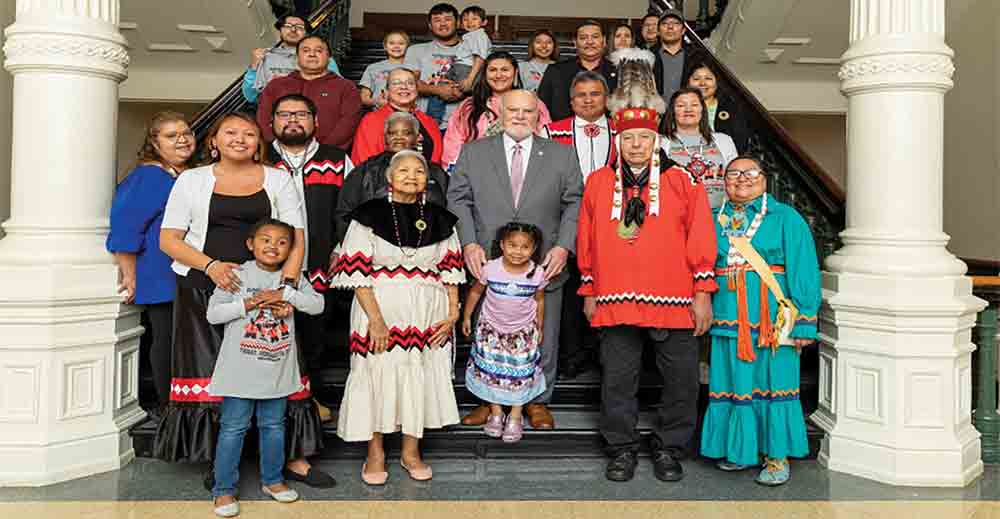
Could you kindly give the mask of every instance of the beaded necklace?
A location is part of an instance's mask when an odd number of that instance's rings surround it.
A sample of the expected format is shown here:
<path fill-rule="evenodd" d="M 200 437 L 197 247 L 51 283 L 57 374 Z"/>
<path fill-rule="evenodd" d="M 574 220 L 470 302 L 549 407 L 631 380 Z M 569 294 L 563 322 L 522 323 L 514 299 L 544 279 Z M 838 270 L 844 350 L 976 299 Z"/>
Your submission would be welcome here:
<path fill-rule="evenodd" d="M 395 203 L 392 197 L 392 191 L 390 187 L 388 197 L 392 214 L 397 245 L 405 257 L 410 258 L 414 257 L 417 253 L 422 243 L 423 235 L 427 227 L 426 221 L 424 218 L 424 212 L 425 196 L 421 198 L 418 204 L 419 210 L 419 217 L 413 224 L 419 232 L 418 239 L 416 246 L 409 254 L 403 246 L 397 215 L 395 208 Z"/>

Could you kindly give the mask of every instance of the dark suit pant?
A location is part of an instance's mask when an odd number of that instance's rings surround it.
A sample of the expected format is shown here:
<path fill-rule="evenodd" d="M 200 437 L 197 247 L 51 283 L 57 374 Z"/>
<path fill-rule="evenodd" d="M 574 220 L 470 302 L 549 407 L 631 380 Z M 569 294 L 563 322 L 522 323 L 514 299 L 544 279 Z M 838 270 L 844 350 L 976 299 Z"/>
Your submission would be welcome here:
<path fill-rule="evenodd" d="M 636 429 L 639 413 L 637 394 L 642 367 L 643 344 L 648 341 L 654 349 L 657 367 L 664 381 L 653 441 L 654 448 L 663 448 L 676 457 L 682 457 L 688 448 L 696 427 L 699 385 L 698 374 L 699 343 L 691 329 L 658 329 L 633 326 L 616 326 L 601 328 L 602 400 L 600 429 L 608 447 L 609 454 L 613 456 L 622 451 L 638 449 L 640 438 Z"/>
<path fill-rule="evenodd" d="M 583 297 L 577 294 L 580 285 L 581 277 L 575 257 L 571 257 L 567 266 L 569 276 L 563 288 L 564 292 L 561 321 L 559 361 L 565 370 L 567 363 L 579 364 L 587 362 L 593 358 L 597 341 L 595 329 L 591 328 L 583 312 Z"/>
<path fill-rule="evenodd" d="M 544 313 L 543 340 L 539 349 L 541 366 L 546 384 L 546 391 L 535 399 L 532 403 L 548 404 L 552 397 L 557 377 L 557 367 L 559 355 L 560 326 L 563 300 L 564 285 L 551 291 L 546 290 L 544 300 Z"/>

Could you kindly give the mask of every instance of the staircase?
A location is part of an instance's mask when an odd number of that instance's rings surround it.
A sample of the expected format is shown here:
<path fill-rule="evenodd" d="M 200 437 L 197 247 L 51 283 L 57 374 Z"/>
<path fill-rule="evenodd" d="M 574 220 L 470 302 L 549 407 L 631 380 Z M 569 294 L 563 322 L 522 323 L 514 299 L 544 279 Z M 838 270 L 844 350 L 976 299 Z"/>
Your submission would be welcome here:
<path fill-rule="evenodd" d="M 574 379 L 557 381 L 551 406 L 556 422 L 556 429 L 549 431 L 526 430 L 521 442 L 511 445 L 486 437 L 479 427 L 456 426 L 443 430 L 425 432 L 422 448 L 427 455 L 436 457 L 602 457 L 601 439 L 598 429 L 600 402 L 600 375 L 595 369 Z M 723 64 L 715 64 L 723 73 L 722 82 L 728 85 L 741 110 L 748 114 L 754 135 L 751 141 L 751 152 L 764 158 L 764 165 L 775 177 L 770 186 L 773 195 L 797 208 L 806 218 L 813 230 L 821 259 L 834 251 L 837 245 L 837 233 L 843 229 L 844 194 L 819 166 L 794 143 L 781 127 Z M 337 59 L 341 70 L 348 79 L 359 80 L 366 65 L 385 58 L 381 40 L 350 39 L 344 32 L 348 0 L 325 0 L 310 18 L 315 27 L 323 27 L 347 54 Z M 347 376 L 346 315 L 344 329 L 332 332 L 319 383 L 314 381 L 313 390 L 318 399 L 336 408 L 342 397 Z M 646 372 L 642 375 L 638 395 L 641 413 L 638 430 L 648 440 L 663 385 L 650 355 Z M 245 108 L 237 80 L 199 115 L 192 125 L 201 141 L 207 128 L 224 113 Z M 807 416 L 816 409 L 818 396 L 818 352 L 813 346 L 802 354 L 802 405 Z M 464 371 L 470 348 L 468 344 L 460 344 L 457 349 L 455 369 L 455 392 L 463 413 L 477 403 L 464 384 Z M 365 457 L 365 444 L 348 444 L 337 438 L 333 422 L 325 431 L 327 447 L 323 454 L 326 458 Z M 154 429 L 148 422 L 134 428 L 132 433 L 137 456 L 151 456 Z M 509 51 L 520 60 L 527 60 L 526 42 L 518 41 L 495 41 L 494 49 Z M 142 395 L 153 395 L 152 382 L 148 366 L 142 366 L 141 377 Z M 821 432 L 809 423 L 808 431 L 812 456 L 817 452 Z M 564 41 L 559 44 L 564 57 L 573 55 L 573 47 Z M 703 411 L 707 403 L 707 386 L 702 386 L 699 408 Z M 390 449 L 398 449 L 398 434 L 386 439 Z M 688 29 L 693 44 L 706 50 L 700 38 Z"/>

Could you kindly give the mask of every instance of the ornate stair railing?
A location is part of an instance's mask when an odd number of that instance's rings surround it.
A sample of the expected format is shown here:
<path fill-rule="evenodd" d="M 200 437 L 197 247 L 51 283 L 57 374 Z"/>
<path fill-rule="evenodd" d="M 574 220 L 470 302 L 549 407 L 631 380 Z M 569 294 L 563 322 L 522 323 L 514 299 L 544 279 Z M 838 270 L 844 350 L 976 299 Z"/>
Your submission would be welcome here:
<path fill-rule="evenodd" d="M 688 23 L 687 36 L 691 46 L 720 71 L 720 90 L 724 91 L 736 105 L 742 116 L 746 118 L 751 133 L 749 153 L 762 159 L 764 168 L 770 173 L 768 191 L 779 199 L 795 207 L 808 221 L 813 231 L 821 259 L 833 253 L 839 244 L 839 232 L 843 230 L 845 222 L 845 192 L 790 136 L 786 131 L 728 67 L 716 58 L 696 31 Z M 672 7 L 675 3 L 662 0 L 650 0 L 650 11 L 657 13 Z M 724 8 L 728 2 L 716 2 L 716 9 Z"/>
<path fill-rule="evenodd" d="M 350 0 L 322 0 L 308 18 L 312 34 L 319 34 L 329 43 L 335 59 L 342 58 L 350 45 L 349 16 Z M 225 90 L 196 115 L 191 123 L 191 127 L 200 143 L 210 127 L 223 115 L 236 111 L 247 110 L 253 106 L 243 98 L 241 89 L 242 75 L 234 80 Z"/>

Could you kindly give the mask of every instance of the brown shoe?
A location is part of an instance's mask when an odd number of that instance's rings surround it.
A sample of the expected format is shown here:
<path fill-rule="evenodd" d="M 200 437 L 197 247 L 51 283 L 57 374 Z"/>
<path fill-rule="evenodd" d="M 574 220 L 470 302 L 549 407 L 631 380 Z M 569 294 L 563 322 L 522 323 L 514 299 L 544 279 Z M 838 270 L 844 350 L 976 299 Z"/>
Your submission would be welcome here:
<path fill-rule="evenodd" d="M 313 401 L 317 408 L 318 414 L 320 418 L 321 422 L 325 423 L 333 420 L 333 415 L 330 409 L 322 404 L 314 398 Z"/>
<path fill-rule="evenodd" d="M 549 430 L 554 428 L 554 418 L 550 412 L 544 404 L 527 404 L 524 409 L 530 424 L 533 429 L 544 430 Z"/>
<path fill-rule="evenodd" d="M 462 418 L 461 423 L 467 426 L 481 426 L 486 423 L 490 415 L 490 407 L 487 405 L 479 405 L 465 416 Z"/>

